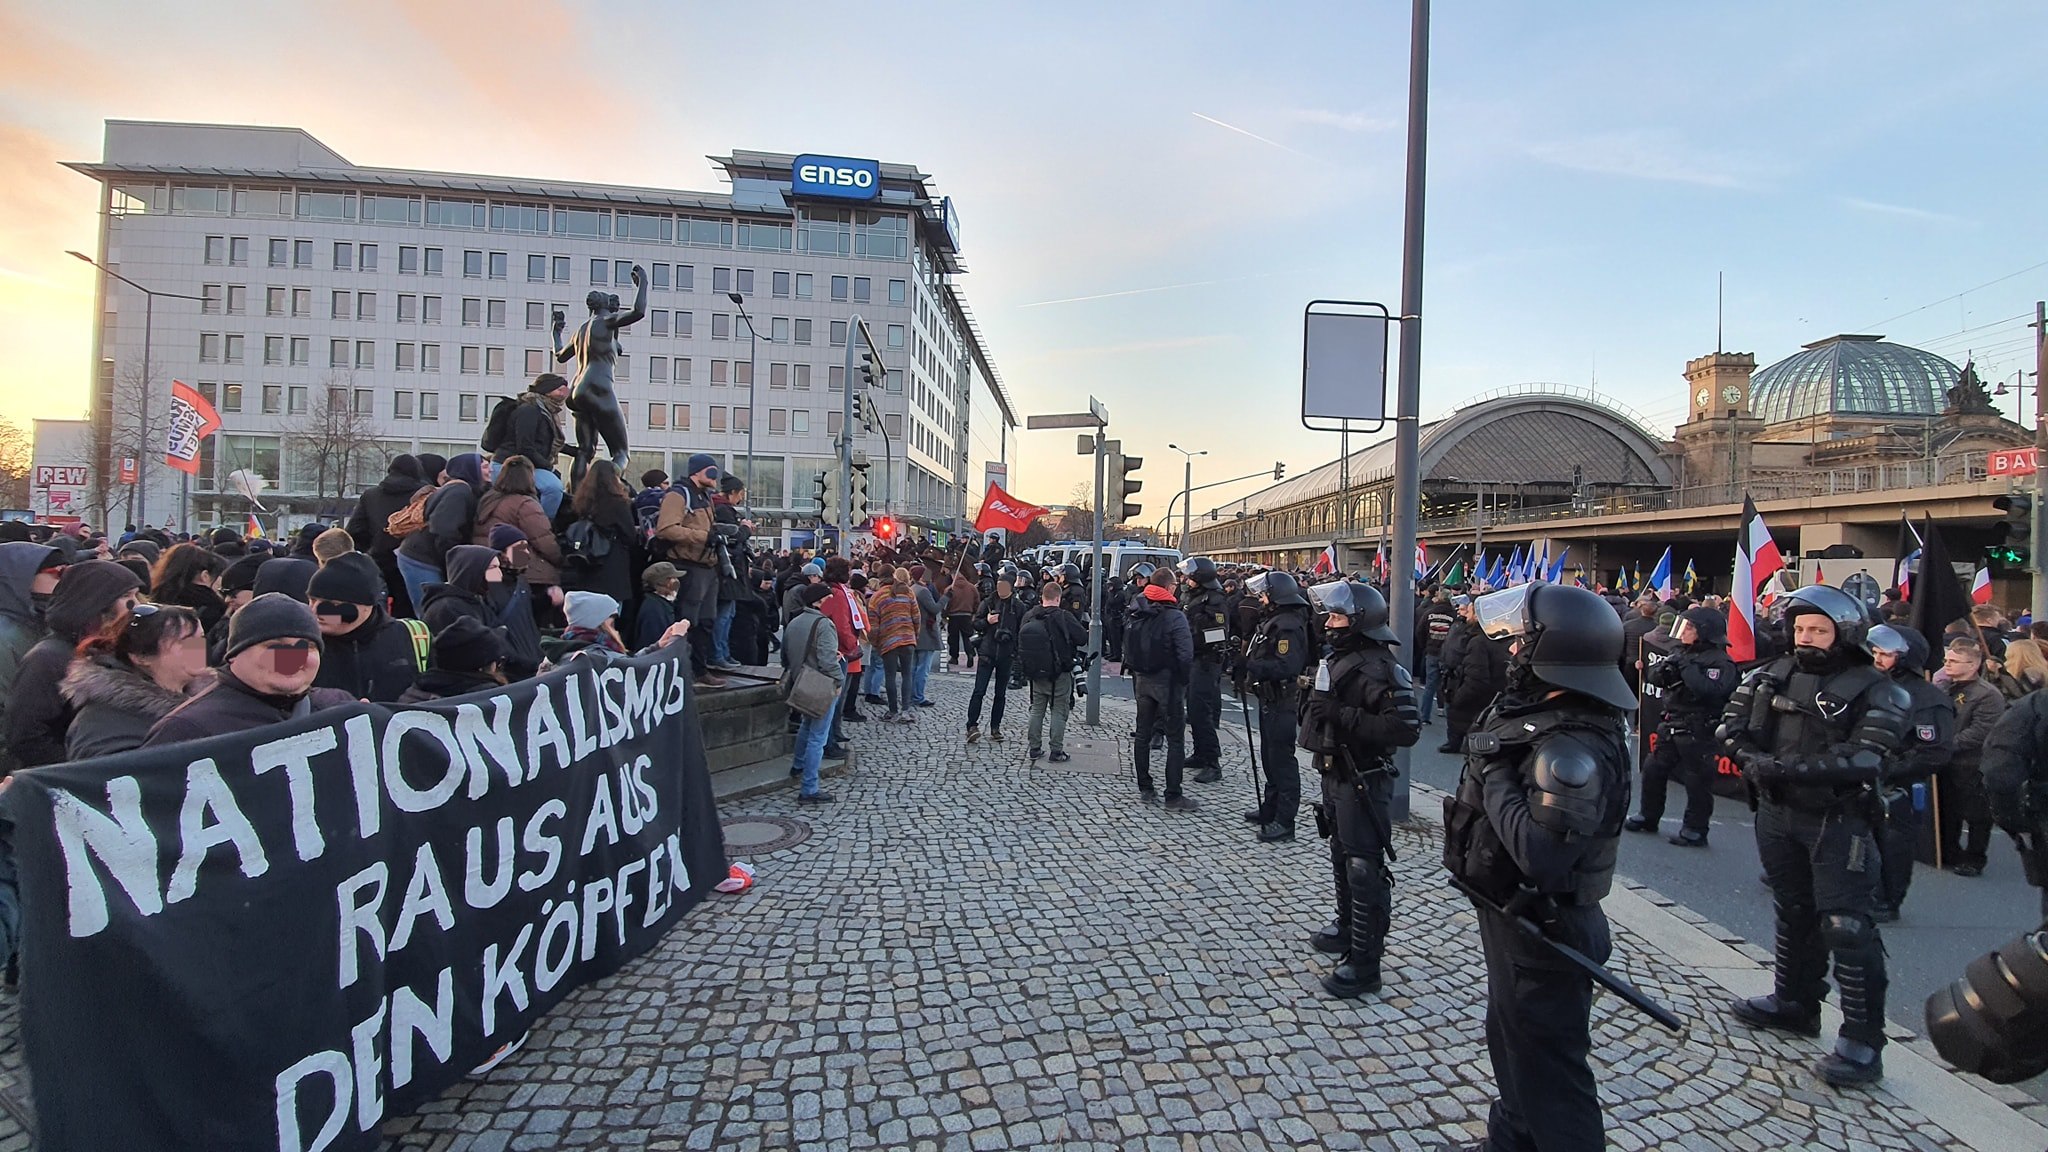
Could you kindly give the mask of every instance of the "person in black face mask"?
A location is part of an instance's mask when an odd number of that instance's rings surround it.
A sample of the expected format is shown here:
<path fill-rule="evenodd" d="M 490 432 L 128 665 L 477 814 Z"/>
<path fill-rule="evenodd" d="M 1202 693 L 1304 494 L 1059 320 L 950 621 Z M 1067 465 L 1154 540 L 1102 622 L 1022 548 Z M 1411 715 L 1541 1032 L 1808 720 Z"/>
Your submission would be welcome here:
<path fill-rule="evenodd" d="M 1321 980 L 1325 990 L 1338 998 L 1356 998 L 1380 990 L 1381 961 L 1391 908 L 1391 826 L 1389 808 L 1395 748 L 1412 746 L 1420 736 L 1421 722 L 1410 673 L 1390 649 L 1399 642 L 1388 624 L 1388 609 L 1383 597 L 1366 583 L 1335 581 L 1310 588 L 1308 597 L 1325 616 L 1324 631 L 1330 650 L 1316 665 L 1311 691 L 1301 708 L 1299 744 L 1308 751 L 1321 778 L 1321 803 L 1315 806 L 1318 832 L 1329 841 L 1337 904 L 1336 921 L 1309 938 L 1314 949 L 1341 957 L 1338 966 Z"/>
<path fill-rule="evenodd" d="M 1737 669 L 1726 653 L 1726 620 L 1714 609 L 1694 607 L 1682 613 L 1671 634 L 1680 650 L 1660 657 L 1653 647 L 1644 644 L 1643 686 L 1662 707 L 1652 750 L 1643 763 L 1643 791 L 1638 815 L 1625 822 L 1628 831 L 1659 832 L 1669 782 L 1675 779 L 1686 789 L 1687 802 L 1681 828 L 1668 842 L 1681 847 L 1705 848 L 1714 805 L 1713 783 L 1715 755 L 1713 731 L 1738 681 Z"/>
<path fill-rule="evenodd" d="M 1751 787 L 1757 843 L 1776 910 L 1775 989 L 1772 994 L 1733 1001 L 1729 1012 L 1746 1024 L 1817 1037 L 1830 953 L 1844 1018 L 1834 1051 L 1821 1060 L 1816 1071 L 1836 1086 L 1867 1085 L 1881 1079 L 1886 975 L 1875 910 L 1880 859 L 1873 834 L 1885 757 L 1903 743 L 1911 704 L 1904 689 L 1872 665 L 1862 646 L 1871 623 L 1863 602 L 1835 588 L 1815 584 L 1790 595 L 1785 617 L 1794 652 L 1751 671 L 1730 699 L 1717 734 Z"/>
<path fill-rule="evenodd" d="M 374 702 L 397 702 L 427 666 L 431 639 L 426 624 L 416 619 L 393 619 L 385 610 L 386 591 L 377 563 L 363 552 L 339 555 L 309 581 L 308 597 L 324 641 L 324 652 L 314 687 L 340 689 L 358 698 Z"/>

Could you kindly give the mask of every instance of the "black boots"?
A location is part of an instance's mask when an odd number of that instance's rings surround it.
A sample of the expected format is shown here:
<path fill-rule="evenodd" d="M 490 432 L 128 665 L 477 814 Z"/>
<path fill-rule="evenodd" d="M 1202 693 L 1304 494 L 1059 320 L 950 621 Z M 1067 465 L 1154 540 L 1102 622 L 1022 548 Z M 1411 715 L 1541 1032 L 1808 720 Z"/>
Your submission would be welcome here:
<path fill-rule="evenodd" d="M 1385 880 L 1376 863 L 1349 857 L 1338 865 L 1345 870 L 1344 885 L 1350 896 L 1350 919 L 1347 951 L 1335 969 L 1322 978 L 1322 986 L 1330 995 L 1343 999 L 1354 999 L 1380 991 L 1382 983 L 1380 961 L 1389 920 L 1388 893 L 1380 881 Z"/>
<path fill-rule="evenodd" d="M 1309 935 L 1309 943 L 1316 951 L 1332 955 L 1343 955 L 1348 949 L 1348 937 L 1352 913 L 1351 896 L 1347 880 L 1347 870 L 1340 860 L 1334 866 L 1337 911 L 1335 919 L 1331 923 Z"/>
<path fill-rule="evenodd" d="M 1728 1009 L 1735 1018 L 1753 1027 L 1774 1029 L 1809 1038 L 1817 1038 L 1820 1032 L 1820 1013 L 1817 1006 L 1800 1005 L 1782 1001 L 1776 994 L 1734 1000 Z"/>

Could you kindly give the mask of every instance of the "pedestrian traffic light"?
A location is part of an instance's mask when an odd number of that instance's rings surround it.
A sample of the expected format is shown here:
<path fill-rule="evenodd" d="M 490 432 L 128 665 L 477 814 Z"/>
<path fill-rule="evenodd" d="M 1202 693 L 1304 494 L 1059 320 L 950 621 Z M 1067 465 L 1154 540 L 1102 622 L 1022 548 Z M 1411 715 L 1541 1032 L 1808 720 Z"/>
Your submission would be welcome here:
<path fill-rule="evenodd" d="M 867 465 L 856 464 L 852 473 L 852 518 L 855 524 L 867 519 L 868 491 Z"/>
<path fill-rule="evenodd" d="M 2035 497 L 2030 493 L 2013 492 L 1994 498 L 1993 505 L 2004 517 L 1996 526 L 1996 543 L 1986 549 L 1987 566 L 1996 574 L 2026 569 L 2030 566 L 2033 541 Z"/>
<path fill-rule="evenodd" d="M 1140 492 L 1143 482 L 1130 476 L 1143 466 L 1143 457 L 1123 455 L 1118 442 L 1112 442 L 1107 463 L 1107 483 L 1104 502 L 1108 513 L 1104 523 L 1112 525 L 1133 522 L 1141 515 L 1142 505 L 1125 501 L 1125 497 Z"/>
<path fill-rule="evenodd" d="M 1276 461 L 1273 471 L 1273 478 L 1277 481 L 1284 479 L 1285 467 L 1284 462 Z"/>

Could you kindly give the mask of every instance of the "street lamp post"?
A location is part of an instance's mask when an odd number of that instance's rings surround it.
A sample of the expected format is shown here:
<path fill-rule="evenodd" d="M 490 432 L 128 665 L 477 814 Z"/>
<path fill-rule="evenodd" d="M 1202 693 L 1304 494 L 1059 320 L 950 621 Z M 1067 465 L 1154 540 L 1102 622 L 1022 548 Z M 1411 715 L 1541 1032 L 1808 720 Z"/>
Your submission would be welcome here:
<path fill-rule="evenodd" d="M 1179 549 L 1185 554 L 1188 548 L 1190 497 L 1192 486 L 1192 459 L 1196 456 L 1208 455 L 1207 450 L 1190 451 L 1175 444 L 1168 444 L 1170 449 L 1180 452 L 1184 455 L 1184 480 L 1182 508 L 1182 530 L 1178 544 Z"/>
<path fill-rule="evenodd" d="M 145 295 L 145 317 L 139 414 L 140 432 L 145 439 L 150 435 L 149 420 L 150 395 L 153 385 L 151 359 L 154 299 L 160 295 L 168 298 L 204 301 L 202 297 L 149 289 L 76 250 L 67 250 L 67 254 L 98 269 L 102 274 L 121 281 Z M 140 446 L 137 456 L 137 480 L 134 509 L 134 521 L 139 525 L 147 524 L 148 467 L 151 453 L 146 442 Z M 183 523 L 189 502 L 189 475 L 187 475 L 185 492 L 181 497 L 181 529 L 188 527 Z M 110 429 L 112 416 L 109 412 Z"/>
<path fill-rule="evenodd" d="M 757 336 L 755 323 L 745 308 L 741 292 L 728 292 L 728 297 L 739 311 L 740 316 L 747 326 L 750 344 L 749 415 L 745 458 L 746 462 L 745 473 L 748 495 L 748 509 L 751 514 L 751 493 L 754 481 L 754 452 L 755 392 L 758 377 Z"/>

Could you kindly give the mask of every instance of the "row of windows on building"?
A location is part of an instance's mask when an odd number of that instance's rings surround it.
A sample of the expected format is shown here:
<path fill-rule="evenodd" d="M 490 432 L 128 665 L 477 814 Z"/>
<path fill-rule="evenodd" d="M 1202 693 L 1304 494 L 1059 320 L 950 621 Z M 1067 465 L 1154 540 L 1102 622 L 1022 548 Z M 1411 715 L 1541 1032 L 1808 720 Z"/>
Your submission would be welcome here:
<path fill-rule="evenodd" d="M 340 370 L 378 370 L 378 341 L 330 338 L 325 368 Z M 267 335 L 262 337 L 262 364 L 269 366 L 312 367 L 312 337 Z M 443 370 L 443 344 L 402 341 L 392 345 L 391 368 L 401 372 L 439 372 Z M 456 368 L 463 375 L 506 376 L 509 350 L 500 346 L 457 345 Z M 237 333 L 200 333 L 198 356 L 199 364 L 247 364 L 247 337 Z M 645 375 L 650 383 L 690 384 L 695 382 L 693 358 L 650 355 L 645 358 Z M 816 375 L 812 364 L 775 361 L 766 364 L 766 385 L 771 389 L 811 390 Z M 754 382 L 754 361 L 713 359 L 707 361 L 709 384 L 747 386 Z M 544 349 L 524 349 L 522 369 L 528 379 L 551 370 L 553 357 Z M 844 365 L 829 365 L 824 373 L 829 391 L 840 392 L 845 387 Z M 634 380 L 635 356 L 621 355 L 614 364 L 615 379 Z M 891 394 L 903 392 L 906 374 L 899 369 L 887 371 L 882 386 Z"/>
<path fill-rule="evenodd" d="M 431 227 L 542 236 L 684 245 L 700 247 L 906 260 L 911 258 L 909 219 L 904 213 L 867 208 L 798 205 L 795 223 L 718 219 L 646 210 L 556 206 L 403 194 L 292 190 L 287 188 L 183 185 L 166 189 L 165 185 L 124 182 L 110 188 L 110 213 L 116 216 L 160 214 L 243 217 Z"/>
<path fill-rule="evenodd" d="M 380 318 L 377 292 L 329 289 L 329 320 L 375 322 Z M 501 329 L 507 327 L 511 300 L 486 298 L 458 298 L 457 322 L 464 327 Z M 271 317 L 311 318 L 314 307 L 314 289 L 266 286 L 264 314 Z M 248 285 L 203 283 L 200 308 L 203 315 L 247 315 Z M 444 296 L 401 293 L 396 294 L 396 320 L 401 323 L 439 324 L 444 322 Z M 649 309 L 647 334 L 653 337 L 689 338 L 695 335 L 694 311 Z M 770 317 L 769 343 L 812 346 L 815 322 L 809 318 Z M 745 318 L 736 313 L 710 312 L 709 336 L 714 340 L 745 339 L 750 335 Z M 568 306 L 537 301 L 522 302 L 525 327 L 529 330 L 548 330 L 554 313 L 568 317 Z M 887 349 L 902 350 L 908 337 L 904 324 L 889 324 L 884 331 Z M 848 337 L 849 321 L 829 321 L 829 344 L 843 348 Z"/>
<path fill-rule="evenodd" d="M 331 241 L 330 270 L 372 273 L 380 272 L 380 246 L 376 242 Z M 503 251 L 459 250 L 461 278 L 508 281 L 512 255 Z M 202 256 L 206 266 L 245 267 L 249 265 L 251 240 L 246 236 L 205 235 Z M 439 247 L 403 245 L 397 247 L 399 275 L 444 276 L 448 250 Z M 268 267 L 313 269 L 318 242 L 306 239 L 269 238 Z M 650 291 L 696 291 L 696 265 L 656 262 L 645 266 Z M 530 283 L 571 283 L 575 258 L 567 255 L 527 254 L 525 280 Z M 771 299 L 815 299 L 815 274 L 775 270 L 769 273 Z M 830 274 L 827 278 L 829 299 L 836 302 L 871 303 L 875 297 L 872 277 Z M 721 296 L 735 291 L 750 298 L 756 291 L 756 269 L 718 266 L 711 268 L 710 290 Z M 592 257 L 588 259 L 588 283 L 594 286 L 630 286 L 634 261 Z M 902 279 L 886 280 L 886 300 L 891 304 L 908 304 L 908 283 Z"/>
<path fill-rule="evenodd" d="M 257 400 L 264 415 L 303 416 L 311 412 L 312 388 L 300 385 L 264 384 L 257 386 Z M 391 419 L 433 421 L 442 419 L 442 392 L 399 390 L 392 392 Z M 646 429 L 692 431 L 692 404 L 650 401 L 639 404 Z M 330 389 L 330 410 L 367 418 L 378 417 L 376 389 L 337 387 Z M 766 408 L 766 431 L 770 434 L 808 435 L 813 431 L 813 413 L 810 409 Z M 752 420 L 748 407 L 704 404 L 707 432 L 748 432 Z M 247 402 L 243 383 L 198 382 L 199 392 L 223 412 L 240 413 Z M 493 396 L 480 393 L 457 393 L 453 415 L 458 422 L 481 423 Z M 835 437 L 841 428 L 843 413 L 835 409 L 824 412 L 824 429 Z M 901 437 L 903 424 L 901 414 L 884 414 L 884 426 L 892 436 Z M 635 402 L 621 401 L 621 409 L 630 421 Z"/>

